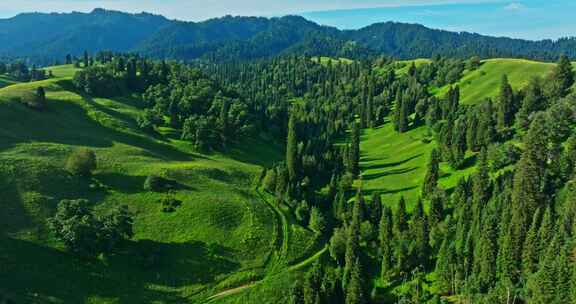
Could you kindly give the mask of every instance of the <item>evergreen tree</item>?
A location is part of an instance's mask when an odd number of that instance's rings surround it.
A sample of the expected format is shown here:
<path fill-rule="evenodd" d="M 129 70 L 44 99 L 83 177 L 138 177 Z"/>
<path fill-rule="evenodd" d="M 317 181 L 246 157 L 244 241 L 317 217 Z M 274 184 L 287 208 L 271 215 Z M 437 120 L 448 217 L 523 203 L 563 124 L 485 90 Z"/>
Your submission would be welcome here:
<path fill-rule="evenodd" d="M 436 287 L 440 294 L 451 294 L 455 291 L 453 289 L 454 273 L 455 259 L 454 248 L 449 239 L 445 238 L 440 247 L 437 257 L 435 272 L 436 274 Z"/>
<path fill-rule="evenodd" d="M 288 170 L 288 173 L 290 181 L 296 181 L 298 177 L 298 162 L 297 158 L 298 158 L 297 152 L 298 140 L 296 130 L 295 114 L 291 114 L 288 125 L 287 151 L 286 154 L 286 162 Z"/>
<path fill-rule="evenodd" d="M 390 273 L 393 268 L 393 243 L 394 239 L 393 234 L 393 219 L 392 212 L 390 208 L 385 206 L 383 209 L 382 215 L 379 226 L 379 232 L 380 250 L 382 258 L 381 265 L 381 277 L 384 282 L 388 282 L 390 278 Z"/>
<path fill-rule="evenodd" d="M 550 83 L 552 86 L 551 98 L 559 98 L 567 96 L 571 88 L 575 81 L 575 77 L 572 64 L 567 56 L 562 55 L 559 60 L 557 65 L 554 70 L 552 74 L 552 82 Z"/>
<path fill-rule="evenodd" d="M 514 115 L 514 95 L 513 90 L 509 83 L 507 75 L 503 75 L 501 82 L 498 109 L 497 117 L 498 116 L 497 124 L 499 130 L 505 129 L 511 126 L 513 121 Z"/>
<path fill-rule="evenodd" d="M 351 270 L 350 281 L 346 288 L 346 295 L 345 304 L 362 304 L 366 303 L 366 298 L 364 290 L 364 283 L 362 277 L 361 268 L 360 263 L 358 258 L 354 262 Z"/>
<path fill-rule="evenodd" d="M 437 149 L 432 150 L 426 174 L 423 185 L 422 192 L 422 196 L 426 198 L 431 194 L 434 193 L 438 186 L 439 174 L 439 169 L 440 155 Z"/>
<path fill-rule="evenodd" d="M 395 233 L 397 238 L 402 238 L 404 232 L 407 230 L 408 226 L 408 217 L 406 209 L 406 203 L 404 197 L 402 196 L 399 201 L 398 207 L 396 213 L 394 217 L 394 227 Z"/>
<path fill-rule="evenodd" d="M 407 132 L 409 129 L 409 114 L 408 105 L 405 101 L 401 103 L 398 125 L 398 132 L 401 133 Z"/>
<path fill-rule="evenodd" d="M 419 199 L 416 206 L 412 217 L 412 221 L 410 227 L 410 234 L 412 243 L 411 248 L 412 256 L 413 256 L 415 264 L 418 265 L 426 266 L 430 255 L 429 243 L 428 234 L 429 236 L 427 219 L 424 212 L 423 201 Z"/>
<path fill-rule="evenodd" d="M 527 276 L 537 271 L 537 269 L 539 258 L 539 248 L 538 231 L 540 226 L 540 222 L 541 212 L 539 208 L 534 214 L 530 228 L 527 233 L 526 238 L 524 242 L 522 253 L 522 270 L 525 276 Z"/>
<path fill-rule="evenodd" d="M 359 163 L 360 161 L 360 130 L 358 125 L 355 121 L 352 125 L 351 140 L 350 160 L 351 164 L 351 172 L 354 176 L 358 176 L 360 173 Z"/>

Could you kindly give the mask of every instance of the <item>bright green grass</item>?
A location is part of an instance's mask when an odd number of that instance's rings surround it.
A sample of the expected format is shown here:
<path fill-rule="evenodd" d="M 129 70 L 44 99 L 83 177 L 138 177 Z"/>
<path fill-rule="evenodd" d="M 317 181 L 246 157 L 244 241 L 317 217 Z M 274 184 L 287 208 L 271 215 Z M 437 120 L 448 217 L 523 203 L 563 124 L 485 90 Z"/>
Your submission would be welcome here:
<path fill-rule="evenodd" d="M 544 77 L 551 72 L 556 64 L 532 61 L 520 59 L 491 59 L 483 61 L 480 69 L 470 72 L 465 72 L 463 78 L 456 84 L 460 87 L 461 99 L 461 103 L 466 104 L 476 104 L 483 101 L 487 98 L 492 98 L 497 97 L 503 75 L 507 75 L 511 86 L 516 90 L 520 89 L 527 85 L 532 77 L 538 76 Z M 449 89 L 449 85 L 441 88 L 434 90 L 434 95 L 443 98 Z"/>
<path fill-rule="evenodd" d="M 72 78 L 75 74 L 76 72 L 80 70 L 80 68 L 76 68 L 71 64 L 67 65 L 54 66 L 48 67 L 43 69 L 47 71 L 49 70 L 53 72 L 54 77 L 61 78 L 68 78 L 66 77 Z"/>
<path fill-rule="evenodd" d="M 432 63 L 430 59 L 421 58 L 419 59 L 409 60 L 399 61 L 397 62 L 397 66 L 396 71 L 397 75 L 403 75 L 407 74 L 410 67 L 413 62 L 417 68 L 423 65 Z"/>
<path fill-rule="evenodd" d="M 366 195 L 370 195 L 375 192 L 381 193 L 383 202 L 394 207 L 403 195 L 406 200 L 410 210 L 420 196 L 422 182 L 426 173 L 426 169 L 431 151 L 435 146 L 434 142 L 428 143 L 423 140 L 428 138 L 426 127 L 421 127 L 402 134 L 395 132 L 390 122 L 379 128 L 365 130 L 361 139 L 361 166 L 363 190 Z M 470 167 L 464 170 L 453 170 L 446 163 L 441 164 L 442 176 L 440 182 L 441 186 L 447 190 L 455 186 L 460 178 L 473 172 L 474 168 L 472 164 L 474 160 L 474 156 L 469 156 Z"/>
<path fill-rule="evenodd" d="M 268 266 L 270 253 L 279 250 L 277 243 L 283 243 L 282 236 L 277 233 L 274 210 L 253 191 L 253 180 L 260 172 L 262 165 L 269 165 L 282 157 L 279 148 L 256 139 L 230 147 L 225 154 L 201 155 L 193 152 L 190 144 L 170 137 L 146 135 L 135 128 L 135 118 L 139 111 L 139 101 L 131 97 L 108 99 L 82 97 L 70 90 L 71 67 L 53 67 L 56 78 L 38 82 L 13 85 L 0 90 L 0 229 L 0 290 L 22 303 L 170 303 L 197 302 L 215 292 L 218 284 L 243 276 L 261 276 Z M 126 204 L 135 215 L 135 236 L 124 252 L 99 262 L 88 264 L 74 260 L 47 232 L 45 221 L 53 212 L 59 199 L 88 198 L 99 212 L 119 204 Z M 141 190 L 146 175 L 154 173 L 175 180 L 184 187 L 173 195 L 184 203 L 175 213 L 162 213 L 158 200 L 168 194 L 148 193 Z M 97 152 L 99 167 L 91 181 L 72 177 L 62 169 L 67 157 L 74 147 L 87 146 Z M 15 101 L 23 93 L 41 85 L 47 89 L 48 109 L 42 113 L 31 110 Z M 160 266 L 145 270 L 139 261 L 139 253 L 159 252 Z M 103 189 L 94 189 L 93 184 L 101 184 Z"/>
<path fill-rule="evenodd" d="M 322 57 L 314 57 L 311 59 L 315 62 L 318 62 L 323 65 L 327 65 L 330 63 L 334 65 L 337 64 L 352 64 L 354 61 L 350 59 L 344 58 L 340 58 Z"/>

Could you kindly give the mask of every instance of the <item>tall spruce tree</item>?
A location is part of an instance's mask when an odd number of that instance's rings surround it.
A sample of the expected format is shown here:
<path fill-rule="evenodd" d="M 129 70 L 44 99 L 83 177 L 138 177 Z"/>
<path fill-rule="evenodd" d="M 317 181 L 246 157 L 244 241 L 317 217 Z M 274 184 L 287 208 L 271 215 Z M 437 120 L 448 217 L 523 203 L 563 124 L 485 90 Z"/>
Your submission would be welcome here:
<path fill-rule="evenodd" d="M 298 140 L 296 130 L 296 121 L 295 114 L 291 114 L 289 119 L 288 126 L 288 131 L 286 157 L 286 162 L 288 171 L 289 179 L 293 182 L 297 180 L 298 176 Z"/>
<path fill-rule="evenodd" d="M 398 206 L 396 213 L 394 217 L 394 227 L 395 233 L 397 238 L 401 238 L 403 237 L 403 233 L 407 230 L 408 226 L 408 215 L 406 209 L 406 203 L 404 197 L 402 196 L 399 201 Z"/>
<path fill-rule="evenodd" d="M 505 129 L 511 126 L 513 121 L 514 115 L 514 93 L 512 88 L 509 83 L 507 75 L 503 75 L 500 86 L 500 89 L 497 118 L 498 116 L 497 124 L 499 130 Z"/>
<path fill-rule="evenodd" d="M 440 155 L 437 149 L 433 149 L 431 153 L 426 174 L 422 188 L 422 196 L 426 198 L 430 195 L 435 192 L 438 186 L 439 175 L 439 171 Z"/>
<path fill-rule="evenodd" d="M 358 123 L 354 122 L 352 125 L 351 140 L 350 158 L 351 166 L 351 172 L 354 176 L 358 176 L 360 173 L 359 163 L 360 161 L 360 129 Z"/>
<path fill-rule="evenodd" d="M 575 77 L 573 68 L 572 64 L 567 56 L 562 55 L 559 60 L 557 65 L 554 70 L 552 74 L 552 81 L 551 83 L 552 87 L 551 98 L 559 98 L 567 96 L 571 88 L 575 81 Z"/>
<path fill-rule="evenodd" d="M 392 212 L 390 208 L 384 205 L 379 227 L 379 232 L 380 250 L 382 258 L 381 265 L 381 277 L 384 282 L 388 282 L 390 278 L 391 272 L 393 268 L 393 244 L 394 240 L 393 233 L 393 217 Z"/>

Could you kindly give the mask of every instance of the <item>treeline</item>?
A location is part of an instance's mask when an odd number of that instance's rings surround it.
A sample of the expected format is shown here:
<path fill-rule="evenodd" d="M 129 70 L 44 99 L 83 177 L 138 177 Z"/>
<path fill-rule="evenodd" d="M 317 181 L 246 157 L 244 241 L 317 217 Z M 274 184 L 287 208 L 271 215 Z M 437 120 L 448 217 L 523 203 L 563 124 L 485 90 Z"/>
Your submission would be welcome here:
<path fill-rule="evenodd" d="M 22 62 L 17 61 L 8 63 L 0 62 L 0 75 L 7 75 L 11 78 L 17 81 L 24 82 L 43 80 L 52 77 L 52 72 L 48 70 L 39 69 L 35 66 L 31 67 Z"/>
<path fill-rule="evenodd" d="M 174 62 L 154 61 L 134 55 L 115 54 L 104 52 L 92 57 L 86 54 L 79 64 L 86 67 L 75 75 L 72 83 L 84 94 L 99 97 L 110 97 L 129 94 L 141 95 L 143 112 L 138 118 L 138 125 L 143 131 L 152 132 L 158 127 L 165 126 L 180 130 L 182 139 L 191 141 L 198 150 L 206 151 L 226 148 L 227 143 L 240 136 L 252 134 L 254 130 L 253 110 L 233 91 L 219 85 L 198 69 Z"/>

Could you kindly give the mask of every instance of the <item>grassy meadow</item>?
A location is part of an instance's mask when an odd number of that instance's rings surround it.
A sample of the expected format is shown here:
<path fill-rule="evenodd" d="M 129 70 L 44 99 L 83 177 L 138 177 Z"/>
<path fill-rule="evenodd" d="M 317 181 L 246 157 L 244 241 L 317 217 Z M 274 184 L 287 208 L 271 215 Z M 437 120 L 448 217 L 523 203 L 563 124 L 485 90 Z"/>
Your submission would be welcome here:
<path fill-rule="evenodd" d="M 476 104 L 482 102 L 487 98 L 494 98 L 498 96 L 502 76 L 506 74 L 513 89 L 518 90 L 526 86 L 533 77 L 538 76 L 544 78 L 551 72 L 556 64 L 539 62 L 521 59 L 490 59 L 483 61 L 479 69 L 472 71 L 465 71 L 461 80 L 455 84 L 460 88 L 461 104 Z M 433 92 L 437 97 L 443 97 L 449 91 L 449 86 L 435 89 Z"/>
<path fill-rule="evenodd" d="M 70 81 L 76 70 L 71 66 L 50 67 L 55 77 L 44 81 L 16 84 L 0 89 L 0 179 L 4 188 L 0 190 L 0 277 L 0 289 L 19 303 L 164 303 L 201 302 L 220 291 L 262 278 L 278 265 L 297 261 L 314 249 L 315 243 L 312 233 L 292 222 L 287 211 L 273 206 L 255 190 L 255 181 L 264 167 L 283 158 L 282 147 L 256 139 L 251 139 L 231 147 L 223 154 L 197 154 L 190 144 L 179 140 L 175 130 L 163 130 L 158 134 L 145 134 L 136 128 L 136 117 L 140 110 L 138 98 L 131 96 L 109 99 L 84 97 L 74 92 Z M 99 213 L 121 204 L 127 205 L 134 214 L 135 237 L 127 245 L 124 252 L 89 263 L 79 262 L 47 233 L 46 219 L 52 215 L 59 200 L 87 198 Z M 92 179 L 83 179 L 71 176 L 63 168 L 67 157 L 76 147 L 88 147 L 96 152 L 99 166 Z M 22 105 L 17 99 L 26 91 L 34 90 L 39 86 L 46 87 L 48 106 L 45 111 L 37 112 Z M 142 186 L 148 174 L 156 174 L 179 183 L 178 190 L 172 193 L 155 193 L 143 191 Z M 159 200 L 169 196 L 183 202 L 172 214 L 163 212 Z"/>

